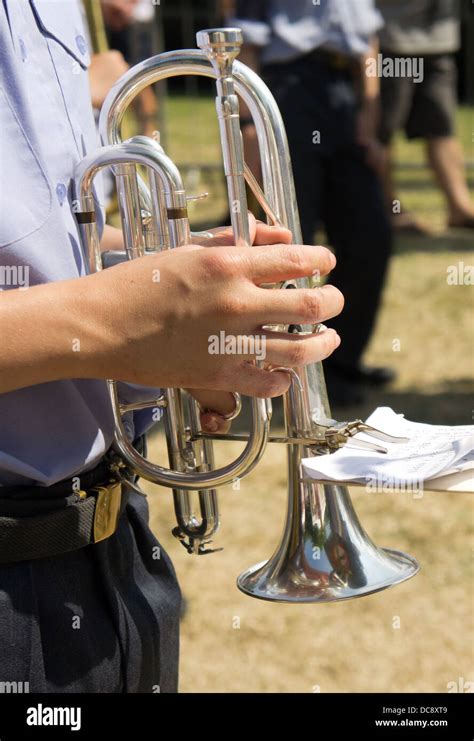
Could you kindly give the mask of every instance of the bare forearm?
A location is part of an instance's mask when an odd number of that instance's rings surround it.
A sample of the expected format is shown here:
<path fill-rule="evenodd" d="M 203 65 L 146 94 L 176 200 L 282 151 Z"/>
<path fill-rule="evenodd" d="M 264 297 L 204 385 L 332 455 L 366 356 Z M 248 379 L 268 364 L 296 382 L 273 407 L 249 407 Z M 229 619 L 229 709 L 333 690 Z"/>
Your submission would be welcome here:
<path fill-rule="evenodd" d="M 33 287 L 26 290 L 12 290 L 0 294 L 0 393 L 46 382 L 72 378 L 107 378 L 106 356 L 110 352 L 105 308 L 101 303 L 93 283 L 95 276 L 76 280 L 65 281 Z"/>
<path fill-rule="evenodd" d="M 379 51 L 379 44 L 378 37 L 374 36 L 371 40 L 369 51 L 361 58 L 360 73 L 360 96 L 362 101 L 372 101 L 378 98 L 380 91 L 380 80 L 378 75 L 368 75 L 367 72 L 370 60 L 376 59 Z"/>
<path fill-rule="evenodd" d="M 318 324 L 340 312 L 343 301 L 339 292 L 330 285 L 320 289 L 320 297 L 305 289 L 289 292 L 268 292 L 260 284 L 307 276 L 318 270 L 324 276 L 334 265 L 334 259 L 325 248 L 279 244 L 253 247 L 251 262 L 247 248 L 188 246 L 133 260 L 83 278 L 39 286 L 22 291 L 18 289 L 0 294 L 0 393 L 47 382 L 73 378 L 113 378 L 146 386 L 179 387 L 212 391 L 236 391 L 263 397 L 278 395 L 288 388 L 287 374 L 269 373 L 252 365 L 253 353 L 214 354 L 209 351 L 209 340 L 225 329 L 233 336 L 253 336 L 257 328 L 269 324 Z M 316 335 L 297 337 L 299 345 L 295 356 L 294 338 L 270 335 L 266 342 L 266 361 L 272 365 L 303 364 L 323 359 L 338 345 L 338 338 L 331 329 Z M 229 300 L 238 295 L 239 301 Z"/>

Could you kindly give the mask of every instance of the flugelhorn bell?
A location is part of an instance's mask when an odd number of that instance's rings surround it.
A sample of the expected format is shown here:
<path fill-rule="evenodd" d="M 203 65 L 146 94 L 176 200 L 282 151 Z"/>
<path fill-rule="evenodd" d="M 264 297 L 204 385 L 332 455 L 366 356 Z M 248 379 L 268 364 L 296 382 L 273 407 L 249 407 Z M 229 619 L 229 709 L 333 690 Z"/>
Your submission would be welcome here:
<path fill-rule="evenodd" d="M 288 505 L 282 538 L 271 558 L 250 568 L 240 575 L 237 581 L 238 588 L 246 594 L 261 599 L 280 602 L 326 602 L 351 599 L 379 591 L 404 581 L 417 573 L 419 566 L 416 560 L 402 552 L 377 547 L 366 533 L 359 521 L 346 486 L 334 484 L 321 484 L 305 476 L 301 463 L 302 458 L 314 456 L 314 448 L 304 443 L 307 434 L 301 434 L 308 425 L 304 418 L 304 406 L 301 402 L 304 388 L 299 376 L 294 375 L 285 400 L 285 416 L 288 437 L 299 437 L 301 444 L 288 446 Z"/>

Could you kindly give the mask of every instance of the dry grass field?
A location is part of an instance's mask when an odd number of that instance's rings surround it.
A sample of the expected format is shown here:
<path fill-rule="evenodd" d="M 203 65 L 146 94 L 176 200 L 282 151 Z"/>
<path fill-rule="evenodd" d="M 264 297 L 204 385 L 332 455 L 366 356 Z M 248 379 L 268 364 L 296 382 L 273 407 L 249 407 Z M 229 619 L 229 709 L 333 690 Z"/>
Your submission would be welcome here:
<path fill-rule="evenodd" d="M 472 678 L 472 504 L 466 496 L 428 493 L 420 501 L 401 494 L 368 495 L 360 490 L 352 490 L 358 513 L 368 532 L 379 545 L 403 549 L 419 558 L 423 570 L 414 579 L 393 589 L 357 600 L 328 605 L 288 605 L 267 603 L 244 596 L 236 589 L 235 578 L 244 568 L 270 555 L 278 540 L 285 508 L 285 469 L 282 458 L 269 451 L 258 470 L 242 482 L 240 491 L 222 489 L 222 528 L 216 543 L 224 545 L 222 552 L 198 558 L 190 557 L 168 533 L 173 523 L 171 502 L 155 493 L 152 500 L 154 528 L 174 560 L 187 605 L 182 625 L 180 690 L 186 692 L 314 692 L 317 685 L 321 692 L 377 692 L 446 691 L 448 682 Z"/>
<path fill-rule="evenodd" d="M 285 451 L 281 446 L 270 446 L 257 470 L 241 482 L 241 490 L 221 489 L 222 527 L 214 544 L 225 546 L 222 552 L 197 558 L 188 555 L 169 533 L 175 521 L 170 492 L 149 487 L 153 529 L 175 563 L 187 606 L 182 623 L 181 692 L 430 692 L 446 692 L 448 683 L 473 680 L 473 509 L 470 495 L 426 492 L 420 500 L 408 494 L 368 494 L 362 489 L 352 488 L 353 499 L 363 525 L 377 544 L 407 551 L 421 561 L 422 571 L 408 583 L 362 599 L 327 605 L 290 605 L 266 603 L 243 596 L 235 586 L 236 576 L 248 566 L 270 556 L 279 539 L 285 511 L 286 488 Z M 392 264 L 377 328 L 366 361 L 393 365 L 399 372 L 397 382 L 384 393 L 372 394 L 361 408 L 334 410 L 339 419 L 366 415 L 379 404 L 387 404 L 413 420 L 452 424 L 471 424 L 473 412 L 472 382 L 474 321 L 471 286 L 448 286 L 445 276 L 449 264 L 472 264 L 472 234 L 442 231 L 441 202 L 431 183 L 416 188 L 415 174 L 398 174 L 405 201 L 436 223 L 437 233 L 432 239 L 399 240 Z M 240 447 L 233 443 L 217 444 L 218 462 L 230 459 Z M 158 435 L 150 441 L 152 454 L 165 461 L 164 440 Z M 461 124 L 472 132 L 472 113 L 464 113 Z M 399 350 L 394 351 L 394 340 L 399 340 Z M 404 149 L 400 157 L 412 159 Z M 420 206 L 420 189 L 426 194 Z"/>

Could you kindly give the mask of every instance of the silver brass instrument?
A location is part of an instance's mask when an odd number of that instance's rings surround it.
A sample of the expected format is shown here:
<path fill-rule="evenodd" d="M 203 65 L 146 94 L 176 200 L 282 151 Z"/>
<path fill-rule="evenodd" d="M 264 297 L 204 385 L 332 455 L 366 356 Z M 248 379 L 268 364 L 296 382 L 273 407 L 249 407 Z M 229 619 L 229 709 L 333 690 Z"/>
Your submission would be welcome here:
<path fill-rule="evenodd" d="M 268 441 L 286 444 L 288 459 L 288 507 L 283 536 L 272 558 L 247 569 L 236 581 L 242 592 L 261 599 L 285 602 L 320 602 L 347 599 L 375 592 L 404 581 L 417 573 L 419 566 L 415 559 L 399 551 L 377 548 L 358 522 L 346 485 L 319 483 L 304 476 L 301 459 L 338 448 L 360 429 L 382 439 L 383 435 L 358 421 L 340 425 L 331 418 L 321 363 L 289 370 L 291 385 L 284 397 L 286 436 L 278 438 L 269 437 L 271 406 L 269 400 L 251 399 L 252 427 L 248 438 L 232 435 L 206 435 L 199 429 L 199 410 L 194 400 L 187 398 L 188 425 L 185 421 L 185 399 L 182 390 L 166 389 L 159 397 L 137 406 L 120 404 L 115 381 L 108 381 L 116 425 L 115 445 L 123 464 L 145 480 L 172 488 L 178 525 L 174 532 L 189 552 L 202 553 L 218 526 L 217 488 L 247 474 L 258 463 Z M 83 160 L 76 173 L 78 215 L 92 270 L 100 270 L 122 258 L 119 254 L 101 254 L 96 227 L 92 185 L 95 174 L 103 167 L 112 166 L 115 175 L 127 260 L 191 241 L 186 209 L 186 197 L 179 171 L 155 140 L 143 136 L 121 141 L 121 125 L 128 106 L 145 87 L 166 78 L 183 75 L 197 75 L 215 79 L 217 90 L 216 104 L 235 245 L 250 246 L 245 181 L 251 187 L 271 222 L 289 227 L 296 245 L 302 241 L 286 133 L 276 102 L 261 78 L 236 59 L 242 44 L 241 30 L 229 28 L 202 31 L 197 34 L 198 49 L 166 52 L 144 61 L 128 71 L 111 90 L 100 113 L 100 133 L 105 146 Z M 127 438 L 122 416 L 129 410 L 147 407 L 163 407 L 170 465 L 168 470 L 139 455 Z M 263 191 L 245 165 L 240 128 L 238 95 L 245 101 L 255 122 L 261 154 Z M 220 469 L 214 469 L 211 439 L 244 439 L 247 445 L 236 461 Z M 194 514 L 189 491 L 199 491 L 200 517 Z M 310 278 L 291 282 L 299 288 L 311 288 Z M 294 332 L 316 332 L 317 326 L 291 327 Z M 146 181 L 136 170 L 140 164 L 147 175 Z"/>

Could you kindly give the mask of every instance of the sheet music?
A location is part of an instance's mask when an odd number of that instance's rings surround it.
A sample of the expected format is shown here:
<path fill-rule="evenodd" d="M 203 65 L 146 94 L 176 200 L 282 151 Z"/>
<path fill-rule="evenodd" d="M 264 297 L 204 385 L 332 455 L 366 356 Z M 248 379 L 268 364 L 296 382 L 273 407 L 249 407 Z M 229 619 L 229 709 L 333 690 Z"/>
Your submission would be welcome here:
<path fill-rule="evenodd" d="M 449 473 L 474 468 L 474 426 L 445 426 L 411 422 L 387 407 L 379 407 L 366 420 L 368 424 L 391 435 L 409 438 L 408 442 L 399 443 L 391 442 L 381 442 L 387 450 L 387 454 L 350 446 L 350 441 L 335 453 L 304 459 L 303 466 L 306 474 L 312 478 L 339 481 L 351 481 L 364 482 L 372 479 L 411 483 L 431 479 Z M 365 433 L 359 433 L 354 437 L 374 442 L 375 440 Z"/>

